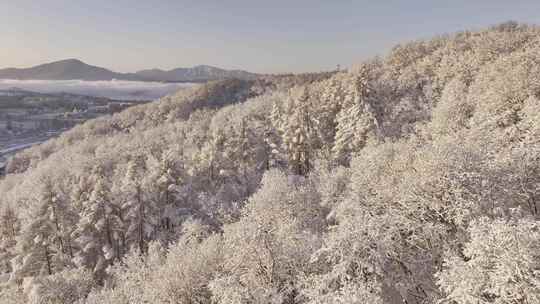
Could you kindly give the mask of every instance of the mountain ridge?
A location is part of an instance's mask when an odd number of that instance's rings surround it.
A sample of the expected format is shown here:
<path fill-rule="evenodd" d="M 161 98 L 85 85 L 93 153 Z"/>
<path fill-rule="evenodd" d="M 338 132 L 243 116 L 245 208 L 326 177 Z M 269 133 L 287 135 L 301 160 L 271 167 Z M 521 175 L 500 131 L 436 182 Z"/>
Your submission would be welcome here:
<path fill-rule="evenodd" d="M 229 70 L 207 65 L 199 65 L 189 68 L 182 67 L 169 70 L 163 70 L 155 68 L 138 71 L 134 73 L 120 73 L 101 67 L 88 64 L 78 59 L 72 58 L 43 64 L 27 68 L 10 68 L 0 69 L 0 79 L 37 80 L 70 80 L 74 79 L 91 81 L 110 80 L 154 81 L 165 82 L 204 82 L 214 80 L 231 79 L 231 78 L 247 80 L 256 78 L 260 75 L 241 70 Z"/>

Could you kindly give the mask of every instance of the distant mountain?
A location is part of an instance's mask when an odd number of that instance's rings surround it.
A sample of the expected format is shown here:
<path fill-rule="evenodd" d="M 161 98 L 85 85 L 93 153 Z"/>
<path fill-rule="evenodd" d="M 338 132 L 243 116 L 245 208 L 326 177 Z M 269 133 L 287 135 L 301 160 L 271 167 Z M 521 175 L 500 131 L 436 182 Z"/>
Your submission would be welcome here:
<path fill-rule="evenodd" d="M 5 79 L 14 79 L 27 80 L 31 79 L 40 80 L 67 80 L 71 79 L 92 80 L 109 80 L 121 78 L 125 78 L 123 74 L 113 72 L 103 68 L 89 65 L 77 59 L 70 59 L 44 64 L 29 68 L 21 68 L 23 69 L 11 68 L 0 70 L 0 78 Z"/>
<path fill-rule="evenodd" d="M 167 71 L 156 69 L 146 70 L 140 71 L 134 74 L 146 80 L 151 80 L 175 82 L 192 81 L 201 81 L 225 79 L 234 78 L 247 80 L 256 78 L 258 74 L 255 74 L 240 70 L 227 70 L 205 65 L 200 65 L 192 68 L 179 68 Z"/>
<path fill-rule="evenodd" d="M 179 68 L 168 71 L 156 69 L 145 70 L 134 73 L 119 73 L 100 67 L 89 65 L 77 59 L 69 59 L 36 66 L 29 68 L 16 68 L 0 69 L 0 79 L 39 80 L 67 80 L 74 79 L 94 81 L 101 80 L 110 80 L 114 79 L 123 80 L 154 81 L 177 82 L 202 82 L 212 80 L 217 80 L 234 78 L 239 79 L 254 79 L 258 75 L 240 70 L 227 70 L 205 65 L 201 65 L 191 68 Z"/>

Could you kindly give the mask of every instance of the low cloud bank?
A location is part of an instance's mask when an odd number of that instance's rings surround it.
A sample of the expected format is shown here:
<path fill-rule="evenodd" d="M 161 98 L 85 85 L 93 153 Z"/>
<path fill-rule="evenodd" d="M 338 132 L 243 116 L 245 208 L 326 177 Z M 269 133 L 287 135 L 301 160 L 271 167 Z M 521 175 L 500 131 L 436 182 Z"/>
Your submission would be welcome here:
<path fill-rule="evenodd" d="M 121 80 L 103 81 L 64 80 L 20 80 L 0 79 L 0 89 L 19 88 L 25 90 L 43 93 L 57 93 L 62 92 L 85 95 L 112 98 L 110 99 L 131 100 L 153 100 L 175 92 L 179 90 L 194 85 L 189 83 L 168 83 L 150 82 L 128 81 Z"/>

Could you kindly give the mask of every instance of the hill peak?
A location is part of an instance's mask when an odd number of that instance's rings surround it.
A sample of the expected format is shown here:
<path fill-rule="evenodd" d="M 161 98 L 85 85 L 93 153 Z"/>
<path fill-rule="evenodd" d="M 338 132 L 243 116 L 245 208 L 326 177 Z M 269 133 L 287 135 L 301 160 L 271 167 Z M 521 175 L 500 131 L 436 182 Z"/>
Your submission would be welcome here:
<path fill-rule="evenodd" d="M 78 59 L 74 58 L 71 58 L 67 59 L 61 60 L 54 62 L 52 63 L 70 63 L 85 64 L 87 64 Z"/>

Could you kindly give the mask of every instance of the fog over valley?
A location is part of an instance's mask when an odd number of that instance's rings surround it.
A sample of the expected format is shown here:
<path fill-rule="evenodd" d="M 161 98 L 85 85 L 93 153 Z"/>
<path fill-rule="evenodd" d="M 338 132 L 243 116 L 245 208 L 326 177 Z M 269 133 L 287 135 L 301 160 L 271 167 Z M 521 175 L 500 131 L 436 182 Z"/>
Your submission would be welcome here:
<path fill-rule="evenodd" d="M 0 79 L 0 89 L 18 88 L 24 90 L 42 93 L 57 93 L 62 92 L 74 94 L 108 98 L 120 100 L 153 100 L 175 92 L 183 88 L 189 87 L 195 85 L 190 83 L 172 83 L 150 82 L 121 80 L 99 81 L 71 80 L 26 80 Z"/>

